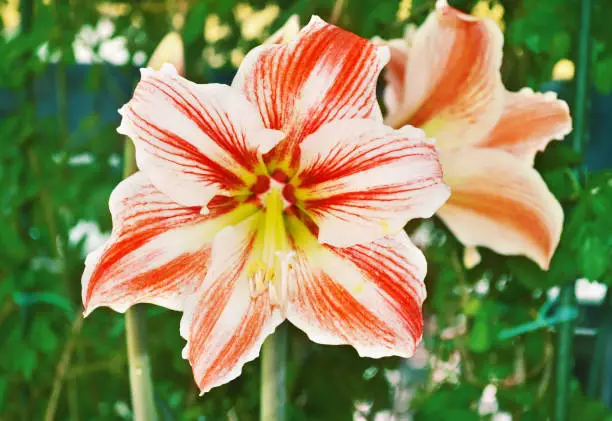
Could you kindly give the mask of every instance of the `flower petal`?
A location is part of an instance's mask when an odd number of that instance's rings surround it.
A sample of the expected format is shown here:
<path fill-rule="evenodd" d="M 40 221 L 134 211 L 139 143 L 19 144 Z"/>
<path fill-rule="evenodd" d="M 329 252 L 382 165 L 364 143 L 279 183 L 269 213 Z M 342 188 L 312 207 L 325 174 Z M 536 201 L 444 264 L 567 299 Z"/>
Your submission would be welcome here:
<path fill-rule="evenodd" d="M 552 139 L 560 140 L 572 130 L 572 122 L 568 106 L 565 101 L 558 100 L 554 92 L 536 93 L 527 87 L 518 92 L 507 92 L 503 114 L 493 129 L 478 146 L 499 148 L 532 162 L 537 152 L 544 150 Z"/>
<path fill-rule="evenodd" d="M 248 99 L 258 107 L 266 127 L 283 131 L 288 135 L 273 152 L 272 161 L 284 159 L 288 154 L 295 159 L 297 155 L 297 145 L 308 135 L 316 130 L 324 123 L 335 120 L 351 118 L 370 118 L 382 120 L 376 98 L 376 81 L 379 73 L 388 60 L 389 53 L 386 47 L 376 47 L 368 41 L 325 22 L 314 16 L 309 24 L 301 30 L 295 39 L 288 44 L 263 46 L 254 49 L 246 56 L 231 86 L 241 89 Z"/>
<path fill-rule="evenodd" d="M 293 13 L 287 20 L 278 30 L 267 38 L 262 44 L 263 45 L 278 44 L 287 43 L 294 39 L 298 34 L 300 30 L 300 22 L 299 15 Z"/>
<path fill-rule="evenodd" d="M 424 129 L 429 136 L 436 138 L 440 148 L 450 147 L 460 142 L 477 142 L 489 132 L 501 114 L 503 105 L 503 89 L 499 71 L 501 63 L 503 38 L 500 30 L 494 22 L 475 18 L 450 7 L 443 1 L 439 1 L 435 12 L 431 14 L 414 36 L 407 63 L 405 86 L 401 106 L 385 120 L 390 126 L 399 127 L 408 124 Z"/>
<path fill-rule="evenodd" d="M 437 213 L 457 238 L 466 246 L 484 246 L 504 255 L 525 255 L 546 269 L 559 242 L 563 221 L 563 210 L 540 176 L 529 164 L 501 150 L 478 148 L 461 148 L 453 151 L 441 151 L 440 156 L 446 181 L 451 187 L 451 198 Z"/>
<path fill-rule="evenodd" d="M 423 281 L 426 271 L 426 262 L 424 256 L 411 242 L 403 231 L 392 237 L 386 237 L 371 243 L 347 248 L 337 248 L 318 244 L 314 236 L 295 219 L 290 219 L 289 228 L 295 241 L 296 253 L 294 268 L 294 278 L 289 287 L 288 320 L 307 334 L 312 341 L 332 345 L 348 344 L 354 347 L 362 357 L 376 358 L 395 355 L 410 358 L 421 339 L 423 326 L 421 307 L 426 295 Z"/>
<path fill-rule="evenodd" d="M 319 227 L 319 241 L 341 247 L 368 242 L 399 231 L 409 219 L 432 216 L 449 196 L 448 188 L 442 183 L 442 174 L 435 147 L 426 138 L 421 130 L 406 127 L 398 131 L 369 120 L 343 120 L 327 124 L 305 140 L 301 146 L 300 171 L 296 174 L 298 187 L 295 194 L 307 213 Z"/>
<path fill-rule="evenodd" d="M 387 114 L 392 114 L 398 111 L 400 104 L 403 99 L 406 88 L 406 70 L 413 38 L 418 28 L 413 24 L 408 24 L 405 28 L 404 38 L 393 39 L 386 41 L 376 37 L 372 40 L 375 45 L 380 46 L 388 46 L 390 53 L 390 59 L 383 72 L 385 81 L 385 86 L 383 96 L 383 100 L 386 107 Z"/>
<path fill-rule="evenodd" d="M 121 182 L 112 193 L 110 200 L 110 209 L 113 219 L 113 232 L 108 242 L 87 257 L 85 270 L 82 279 L 82 297 L 86 314 L 101 306 L 108 306 L 121 313 L 135 303 L 151 303 L 176 310 L 181 309 L 183 297 L 205 278 L 210 251 L 210 244 L 215 233 L 227 222 L 238 220 L 254 210 L 245 205 L 238 209 L 233 202 L 213 209 L 206 215 L 200 215 L 200 208 L 186 207 L 176 203 L 153 186 L 144 173 L 138 172 Z"/>
<path fill-rule="evenodd" d="M 236 226 L 227 228 L 220 232 L 214 239 L 211 264 L 205 280 L 188 301 L 181 323 L 181 335 L 189 341 L 183 351 L 183 357 L 189 360 L 197 383 L 203 394 L 212 388 L 228 382 L 239 376 L 243 365 L 257 357 L 263 341 L 284 319 L 277 307 L 272 306 L 269 294 L 251 295 L 246 268 L 254 244 L 259 215 L 255 215 Z"/>
<path fill-rule="evenodd" d="M 252 173 L 261 163 L 260 153 L 268 152 L 283 136 L 281 132 L 265 129 L 257 111 L 239 92 L 227 86 L 215 84 L 199 85 L 190 82 L 176 74 L 172 66 L 164 66 L 161 71 L 142 69 L 142 78 L 136 89 L 134 96 L 120 111 L 123 117 L 119 132 L 130 136 L 135 143 L 139 168 L 146 172 L 156 187 L 175 200 L 187 206 L 204 206 L 212 197 L 225 191 L 235 191 L 254 181 L 256 177 Z"/>

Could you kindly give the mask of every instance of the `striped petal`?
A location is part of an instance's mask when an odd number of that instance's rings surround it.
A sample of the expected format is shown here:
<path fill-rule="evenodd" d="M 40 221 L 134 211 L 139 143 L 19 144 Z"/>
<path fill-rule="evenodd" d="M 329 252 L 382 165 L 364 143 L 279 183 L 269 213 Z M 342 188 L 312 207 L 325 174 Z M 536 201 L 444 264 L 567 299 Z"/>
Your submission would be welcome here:
<path fill-rule="evenodd" d="M 287 314 L 288 320 L 307 334 L 312 341 L 323 344 L 338 345 L 347 344 L 353 346 L 362 357 L 376 358 L 390 356 L 410 357 L 421 340 L 423 325 L 421 307 L 426 295 L 423 281 L 426 270 L 426 262 L 424 256 L 411 242 L 403 231 L 392 237 L 386 237 L 371 243 L 344 248 L 338 248 L 320 245 L 312 234 L 293 217 L 289 223 L 289 229 L 293 236 L 297 253 L 293 267 L 293 279 L 289 287 Z"/>
<path fill-rule="evenodd" d="M 540 176 L 528 163 L 502 150 L 478 148 L 461 148 L 453 151 L 441 151 L 440 156 L 444 171 L 445 182 L 449 184 L 452 192 L 451 197 L 438 214 L 457 238 L 466 246 L 484 246 L 504 255 L 525 255 L 546 269 L 559 242 L 563 221 L 563 210 Z"/>
<path fill-rule="evenodd" d="M 393 39 L 386 41 L 380 38 L 376 37 L 372 40 L 376 46 L 388 46 L 390 53 L 390 59 L 383 72 L 384 75 L 385 85 L 383 96 L 383 100 L 386 108 L 387 114 L 392 114 L 398 111 L 405 94 L 406 86 L 406 78 L 407 64 L 410 54 L 410 48 L 417 30 L 417 26 L 413 24 L 408 24 L 405 28 L 403 38 Z"/>
<path fill-rule="evenodd" d="M 120 111 L 123 117 L 119 132 L 132 138 L 136 147 L 138 167 L 146 173 L 157 188 L 180 203 L 187 206 L 204 206 L 212 197 L 223 192 L 240 190 L 257 179 L 253 171 L 262 164 L 260 154 L 269 151 L 283 136 L 280 132 L 265 129 L 256 108 L 237 91 L 227 86 L 215 84 L 197 85 L 179 76 L 172 66 L 165 65 L 160 72 L 143 68 L 141 81 L 136 88 L 133 98 Z"/>
<path fill-rule="evenodd" d="M 204 279 L 207 269 L 211 242 L 215 233 L 228 222 L 238 220 L 254 210 L 246 205 L 236 209 L 232 201 L 211 209 L 208 215 L 200 215 L 200 208 L 186 207 L 175 202 L 156 188 L 144 173 L 139 172 L 122 181 L 115 189 L 110 198 L 110 209 L 113 220 L 113 232 L 108 242 L 87 257 L 85 270 L 82 279 L 82 297 L 86 315 L 99 306 L 108 306 L 121 313 L 135 303 L 151 303 L 177 310 L 182 308 L 183 297 Z"/>
<path fill-rule="evenodd" d="M 489 132 L 502 113 L 504 94 L 499 71 L 501 63 L 503 37 L 495 22 L 474 18 L 448 6 L 445 1 L 438 1 L 437 8 L 419 29 L 412 40 L 406 72 L 405 88 L 400 107 L 387 117 L 387 123 L 396 128 L 408 124 L 424 129 L 429 136 L 436 138 L 440 148 L 456 146 L 461 142 L 477 142 Z"/>
<path fill-rule="evenodd" d="M 321 242 L 341 247 L 368 242 L 399 231 L 409 219 L 432 216 L 449 196 L 448 188 L 442 183 L 442 173 L 435 147 L 426 138 L 422 131 L 408 126 L 398 131 L 369 120 L 344 120 L 327 124 L 305 140 L 301 146 L 300 169 L 296 176 L 298 188 L 295 195 L 309 216 L 319 227 L 319 238 Z"/>
<path fill-rule="evenodd" d="M 558 100 L 554 92 L 536 93 L 527 87 L 518 92 L 506 92 L 505 106 L 502 116 L 493 129 L 479 145 L 483 147 L 499 148 L 532 163 L 537 152 L 544 150 L 551 140 L 560 140 L 572 130 L 572 123 L 568 105 L 565 101 Z"/>
<path fill-rule="evenodd" d="M 246 267 L 255 242 L 255 237 L 260 215 L 255 215 L 236 226 L 226 228 L 217 235 L 212 246 L 212 258 L 209 270 L 203 283 L 188 302 L 181 323 L 181 335 L 189 341 L 183 351 L 183 357 L 189 360 L 197 383 L 202 393 L 232 380 L 239 376 L 243 365 L 257 357 L 263 341 L 284 319 L 277 307 L 273 307 L 269 294 L 265 293 L 255 295 L 251 293 Z"/>
<path fill-rule="evenodd" d="M 246 56 L 231 86 L 241 89 L 248 99 L 258 107 L 266 127 L 283 131 L 288 135 L 274 151 L 269 161 L 283 161 L 287 156 L 297 159 L 297 145 L 308 135 L 314 132 L 324 123 L 335 120 L 351 118 L 370 118 L 382 120 L 376 98 L 376 81 L 379 73 L 388 60 L 388 50 L 384 47 L 376 47 L 368 41 L 325 22 L 316 16 L 309 22 L 289 44 L 263 46 L 254 49 Z"/>

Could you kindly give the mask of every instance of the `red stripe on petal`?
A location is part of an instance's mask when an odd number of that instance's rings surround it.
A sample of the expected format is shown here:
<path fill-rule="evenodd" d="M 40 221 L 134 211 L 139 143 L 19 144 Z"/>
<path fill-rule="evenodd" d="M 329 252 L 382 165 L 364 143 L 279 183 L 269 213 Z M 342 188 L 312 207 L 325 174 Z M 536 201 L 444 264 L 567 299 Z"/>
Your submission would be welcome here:
<path fill-rule="evenodd" d="M 244 186 L 244 181 L 241 179 L 229 169 L 203 154 L 201 151 L 184 139 L 147 121 L 137 114 L 130 107 L 129 110 L 132 113 L 134 125 L 142 132 L 148 135 L 148 137 L 142 137 L 142 141 L 146 143 L 151 147 L 149 150 L 151 154 L 156 156 L 163 160 L 176 165 L 176 171 L 185 174 L 195 176 L 204 184 L 216 183 L 222 188 L 226 190 L 237 190 Z M 180 157 L 186 161 L 178 162 L 175 158 Z M 153 137 L 158 142 L 152 142 Z M 192 161 L 193 163 L 185 162 Z"/>
<path fill-rule="evenodd" d="M 120 110 L 123 117 L 119 132 L 128 135 L 135 143 L 139 168 L 147 173 L 154 185 L 173 199 L 187 206 L 203 206 L 215 195 L 241 190 L 253 181 L 255 167 L 262 164 L 261 153 L 268 151 L 280 140 L 283 134 L 265 128 L 257 110 L 240 92 L 227 86 L 214 84 L 200 85 L 193 84 L 165 68 L 157 72 L 147 68 L 142 71 L 142 79 L 136 89 L 133 99 Z"/>
<path fill-rule="evenodd" d="M 263 120 L 267 127 L 282 130 L 287 136 L 267 157 L 268 162 L 278 162 L 288 159 L 294 163 L 299 152 L 297 145 L 308 135 L 315 131 L 326 122 L 349 118 L 380 118 L 375 92 L 377 77 L 386 60 L 383 54 L 368 41 L 313 17 L 310 24 L 305 27 L 293 41 L 287 44 L 260 47 L 247 55 L 232 85 L 244 91 L 248 99 L 258 106 Z"/>
<path fill-rule="evenodd" d="M 253 170 L 259 161 L 255 150 L 248 147 L 245 133 L 235 126 L 231 115 L 227 112 L 203 103 L 195 92 L 198 86 L 178 78 L 172 79 L 173 83 L 158 76 L 154 76 L 140 83 L 134 96 L 138 95 L 138 88 L 146 89 L 151 87 L 164 93 L 169 101 L 173 103 L 179 111 L 192 121 L 221 148 L 227 152 L 237 163 L 246 169 Z"/>
<path fill-rule="evenodd" d="M 150 302 L 176 309 L 181 307 L 181 296 L 203 280 L 206 273 L 210 251 L 209 242 L 213 239 L 204 236 L 201 225 L 229 211 L 230 207 L 216 210 L 205 216 L 200 214 L 200 208 L 186 208 L 173 201 L 154 187 L 143 173 L 138 173 L 121 182 L 111 196 L 110 205 L 113 221 L 113 232 L 106 245 L 87 259 L 85 272 L 83 276 L 83 302 L 87 312 L 99 306 L 110 306 L 121 311 L 138 302 Z"/>
<path fill-rule="evenodd" d="M 327 124 L 305 140 L 301 146 L 300 170 L 292 181 L 297 185 L 296 196 L 299 205 L 319 227 L 319 240 L 334 245 L 344 247 L 354 244 L 368 242 L 396 232 L 411 218 L 431 216 L 448 197 L 448 190 L 442 180 L 442 172 L 435 147 L 427 141 L 422 131 L 411 128 L 405 128 L 397 131 L 369 120 L 343 120 Z"/>
<path fill-rule="evenodd" d="M 263 341 L 284 318 L 274 309 L 268 293 L 252 295 L 249 286 L 249 274 L 246 268 L 255 243 L 255 237 L 260 215 L 256 215 L 235 226 L 226 228 L 214 239 L 212 261 L 206 278 L 187 304 L 181 324 L 181 335 L 189 340 L 183 354 L 191 363 L 196 381 L 202 393 L 231 380 L 239 375 L 243 365 L 256 357 Z"/>
<path fill-rule="evenodd" d="M 296 262 L 290 287 L 287 318 L 299 328 L 305 331 L 313 341 L 325 344 L 348 344 L 356 348 L 360 355 L 371 357 L 397 355 L 406 357 L 412 355 L 416 346 L 421 340 L 423 325 L 421 306 L 425 297 L 424 279 L 426 264 L 423 255 L 408 239 L 404 232 L 395 237 L 387 237 L 368 244 L 343 248 L 320 245 L 299 223 L 291 218 L 289 225 L 296 249 Z"/>
<path fill-rule="evenodd" d="M 385 301 L 387 305 L 400 315 L 404 327 L 413 337 L 418 338 L 422 335 L 423 327 L 423 319 L 421 309 L 424 288 L 423 279 L 424 275 L 423 268 L 408 259 L 392 240 L 383 240 L 378 242 L 374 252 L 371 245 L 359 245 L 344 249 L 334 248 L 333 251 L 339 255 L 349 260 L 359 268 L 365 276 L 373 282 L 386 297 Z M 385 262 L 385 266 L 381 265 L 381 260 Z"/>

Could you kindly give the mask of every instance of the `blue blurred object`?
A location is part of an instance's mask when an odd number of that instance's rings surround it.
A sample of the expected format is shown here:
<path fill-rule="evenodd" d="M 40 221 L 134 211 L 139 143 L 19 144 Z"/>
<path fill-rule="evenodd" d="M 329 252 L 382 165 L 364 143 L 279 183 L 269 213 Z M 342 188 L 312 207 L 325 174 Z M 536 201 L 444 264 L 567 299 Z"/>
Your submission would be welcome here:
<path fill-rule="evenodd" d="M 66 67 L 68 120 L 68 128 L 72 141 L 77 144 L 87 141 L 85 132 L 77 133 L 81 120 L 92 115 L 97 115 L 99 127 L 119 124 L 118 108 L 128 101 L 139 78 L 138 68 L 127 66 L 119 67 L 108 64 L 97 64 L 93 65 L 77 64 Z M 585 167 L 590 171 L 612 168 L 612 93 L 605 95 L 599 93 L 593 89 L 590 95 L 591 101 L 588 140 L 585 151 Z M 52 63 L 35 81 L 35 93 L 37 105 L 37 115 L 42 118 L 55 116 L 58 110 L 56 81 L 58 66 Z M 16 110 L 25 98 L 25 92 L 4 91 L 0 91 L 0 116 L 5 116 Z M 542 85 L 541 90 L 558 92 L 559 98 L 571 102 L 571 88 L 568 82 L 551 81 Z M 213 71 L 206 79 L 212 82 L 230 84 L 234 74 L 232 70 Z M 378 94 L 383 94 L 379 85 Z"/>
<path fill-rule="evenodd" d="M 592 87 L 589 97 L 591 102 L 588 117 L 588 123 L 587 144 L 585 145 L 584 162 L 587 171 L 595 171 L 612 168 L 612 93 L 606 94 L 602 94 Z M 557 92 L 560 98 L 565 100 L 571 104 L 572 92 L 571 84 L 567 82 L 551 81 L 542 85 L 541 90 Z"/>
<path fill-rule="evenodd" d="M 77 133 L 81 120 L 89 116 L 96 115 L 100 128 L 109 124 L 118 125 L 119 119 L 118 108 L 128 101 L 139 76 L 138 70 L 133 67 L 119 67 L 107 64 L 83 65 L 76 65 L 66 66 L 66 88 L 68 116 L 68 129 L 70 134 L 77 137 L 70 137 L 74 143 L 80 143 L 86 140 L 86 132 Z M 35 79 L 35 96 L 37 116 L 41 118 L 53 118 L 58 113 L 57 84 L 58 65 L 50 64 L 45 71 Z M 25 99 L 25 91 L 18 92 L 3 90 L 0 94 L 0 116 L 5 116 L 13 112 L 17 112 Z M 94 132 L 95 127 L 87 132 Z"/>

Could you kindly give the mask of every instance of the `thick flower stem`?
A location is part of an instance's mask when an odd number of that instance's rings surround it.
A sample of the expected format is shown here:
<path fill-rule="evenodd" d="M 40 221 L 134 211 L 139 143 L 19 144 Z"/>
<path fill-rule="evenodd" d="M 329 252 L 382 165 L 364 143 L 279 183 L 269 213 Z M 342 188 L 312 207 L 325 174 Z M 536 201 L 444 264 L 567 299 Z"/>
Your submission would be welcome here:
<path fill-rule="evenodd" d="M 145 308 L 136 305 L 127 311 L 125 317 L 130 379 L 133 409 L 135 421 L 157 421 L 157 415 L 154 402 L 153 389 L 149 357 L 146 345 L 146 321 Z"/>
<path fill-rule="evenodd" d="M 127 310 L 125 316 L 127 345 L 130 377 L 130 383 L 133 409 L 135 421 L 154 421 L 158 419 L 154 402 L 153 387 L 149 357 L 146 342 L 146 320 L 145 309 L 137 305 Z M 137 171 L 134 145 L 126 138 L 124 153 L 124 177 L 128 177 Z"/>
<path fill-rule="evenodd" d="M 287 326 L 284 324 L 277 328 L 276 332 L 265 340 L 261 355 L 261 382 L 260 405 L 260 421 L 285 421 L 286 403 L 286 365 L 287 343 Z"/>

